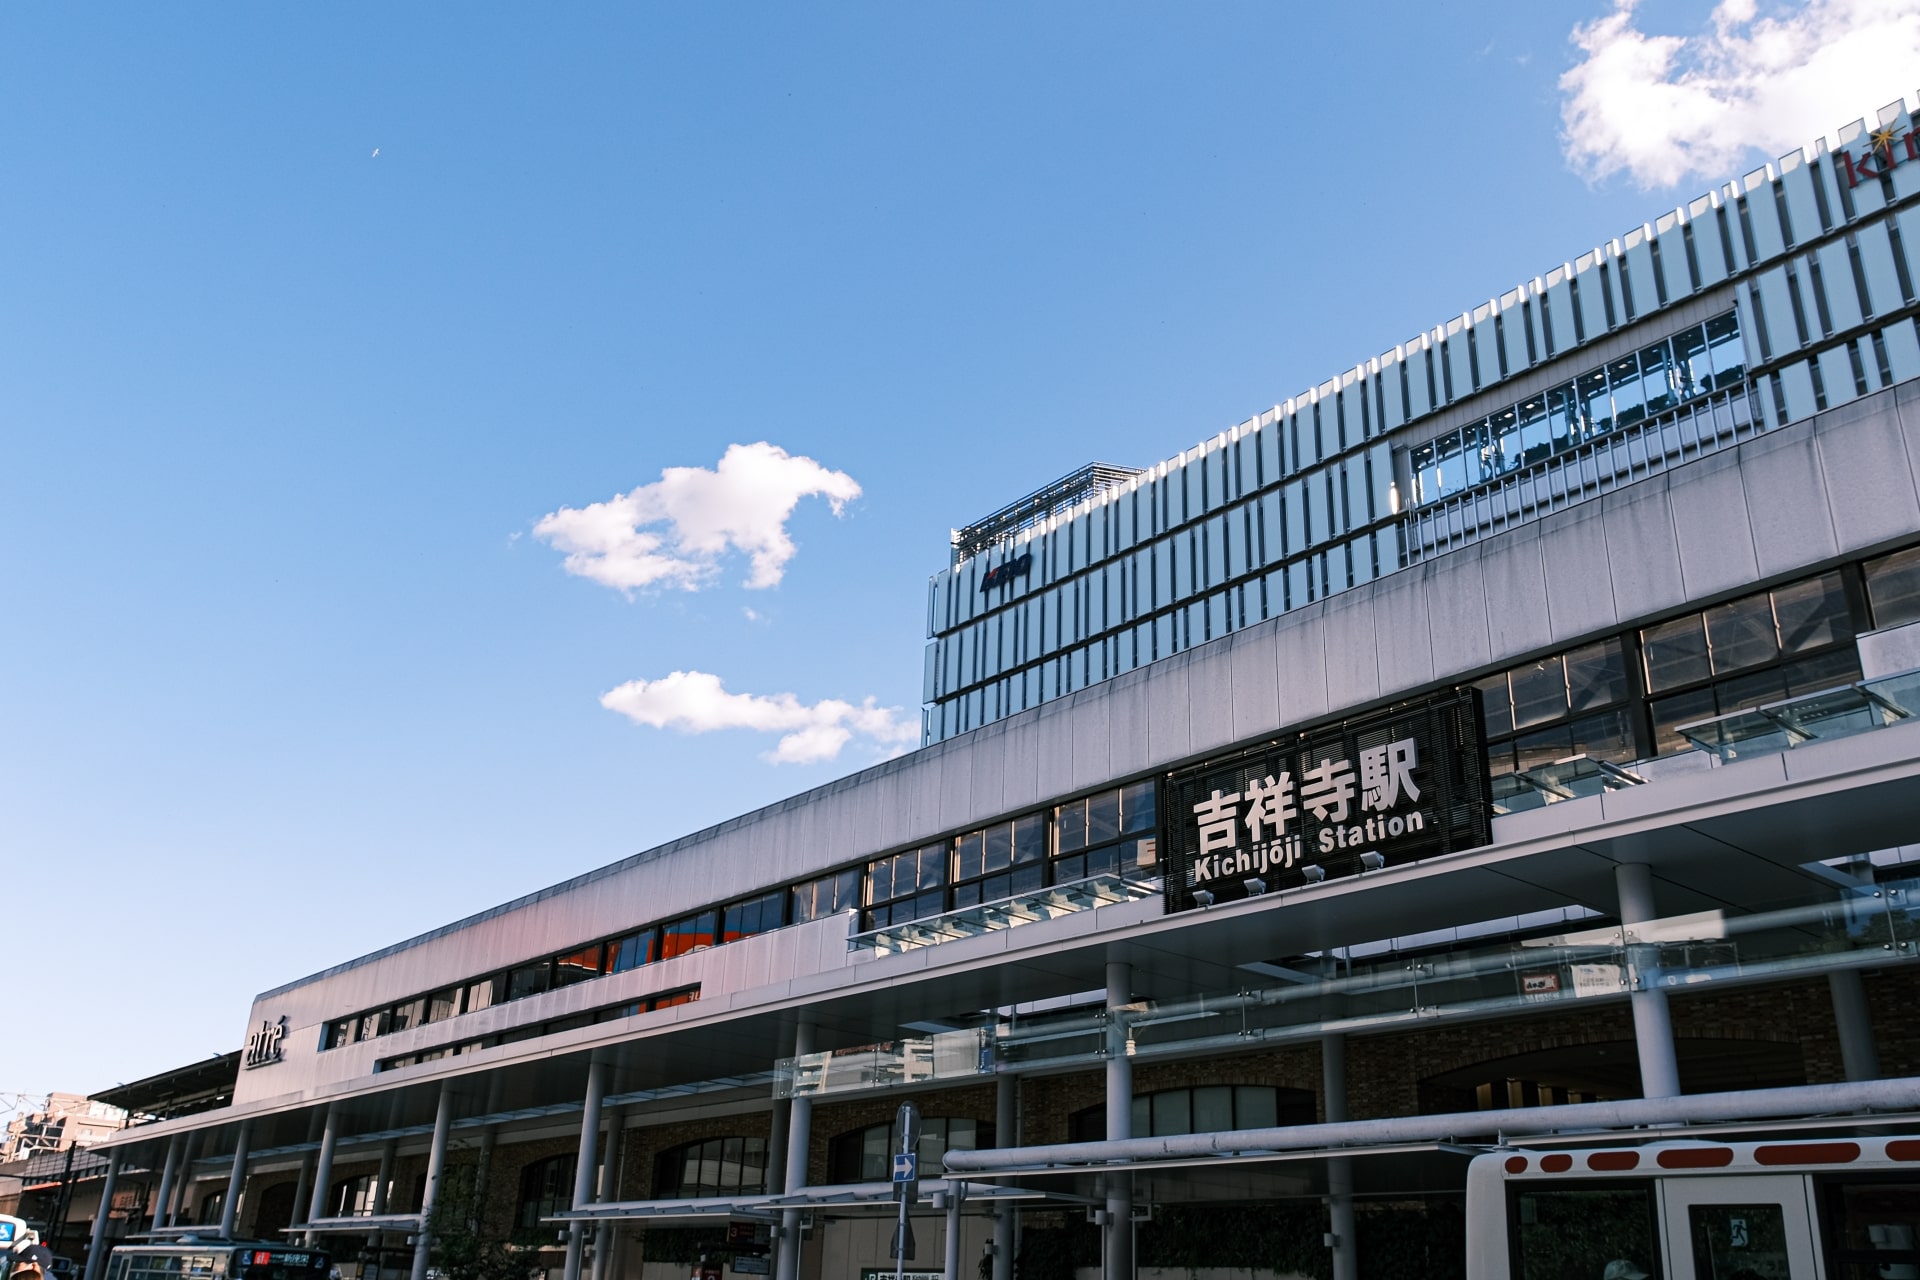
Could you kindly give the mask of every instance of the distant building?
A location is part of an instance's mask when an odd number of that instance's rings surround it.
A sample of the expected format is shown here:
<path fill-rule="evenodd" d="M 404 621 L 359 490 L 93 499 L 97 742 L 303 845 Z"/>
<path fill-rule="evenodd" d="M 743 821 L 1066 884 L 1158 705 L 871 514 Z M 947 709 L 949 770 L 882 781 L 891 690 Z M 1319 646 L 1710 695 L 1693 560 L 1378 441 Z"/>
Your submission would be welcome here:
<path fill-rule="evenodd" d="M 4 1142 L 0 1142 L 0 1163 L 22 1160 L 45 1152 L 60 1151 L 70 1146 L 89 1146 L 122 1128 L 127 1120 L 127 1111 L 80 1095 L 56 1093 L 49 1094 L 41 1110 L 17 1116 L 7 1123 Z"/>

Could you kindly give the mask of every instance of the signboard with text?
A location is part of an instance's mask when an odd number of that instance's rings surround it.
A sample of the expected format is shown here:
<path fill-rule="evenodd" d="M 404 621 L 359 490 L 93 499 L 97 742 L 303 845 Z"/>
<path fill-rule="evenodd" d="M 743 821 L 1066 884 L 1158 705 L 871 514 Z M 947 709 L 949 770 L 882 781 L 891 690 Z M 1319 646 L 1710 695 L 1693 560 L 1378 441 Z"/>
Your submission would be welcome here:
<path fill-rule="evenodd" d="M 1489 793 L 1478 692 L 1468 687 L 1268 741 L 1170 774 L 1164 793 L 1161 842 L 1166 858 L 1165 898 L 1169 912 L 1271 892 L 1483 845 L 1491 841 Z"/>

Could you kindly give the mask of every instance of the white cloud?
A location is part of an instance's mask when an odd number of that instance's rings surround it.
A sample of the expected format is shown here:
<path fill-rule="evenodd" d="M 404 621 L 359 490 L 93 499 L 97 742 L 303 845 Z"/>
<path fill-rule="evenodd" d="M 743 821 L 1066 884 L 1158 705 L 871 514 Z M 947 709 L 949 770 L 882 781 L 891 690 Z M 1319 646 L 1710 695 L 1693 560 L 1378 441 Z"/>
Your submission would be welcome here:
<path fill-rule="evenodd" d="M 710 584 L 729 550 L 748 555 L 750 570 L 744 586 L 763 589 L 777 585 L 796 550 L 784 526 L 802 498 L 825 496 L 836 516 L 861 493 L 860 485 L 845 473 L 829 470 L 810 458 L 793 456 L 769 442 L 730 445 L 714 470 L 692 467 L 667 467 L 658 481 L 580 509 L 562 507 L 535 523 L 534 534 L 565 554 L 565 570 L 624 591 L 655 586 L 694 591 Z"/>
<path fill-rule="evenodd" d="M 832 698 L 807 705 L 789 692 L 769 696 L 727 692 L 720 677 L 699 671 L 676 671 L 655 681 L 635 680 L 616 687 L 601 697 L 601 705 L 643 725 L 695 734 L 732 728 L 782 734 L 775 747 L 763 757 L 773 763 L 814 763 L 834 759 L 856 735 L 879 749 L 882 755 L 896 754 L 918 743 L 919 726 L 898 708 L 879 707 L 871 696 L 858 705 Z"/>
<path fill-rule="evenodd" d="M 1625 171 L 1643 187 L 1673 186 L 1690 177 L 1716 180 L 1732 176 L 1756 146 L 1770 158 L 1790 151 L 1909 92 L 1920 75 L 1920 0 L 1805 0 L 1759 11 L 1757 0 L 1720 0 L 1703 30 L 1681 35 L 1649 34 L 1636 25 L 1637 0 L 1616 0 L 1612 12 L 1574 29 L 1570 37 L 1584 58 L 1561 78 L 1563 143 L 1571 167 L 1593 181 Z"/>

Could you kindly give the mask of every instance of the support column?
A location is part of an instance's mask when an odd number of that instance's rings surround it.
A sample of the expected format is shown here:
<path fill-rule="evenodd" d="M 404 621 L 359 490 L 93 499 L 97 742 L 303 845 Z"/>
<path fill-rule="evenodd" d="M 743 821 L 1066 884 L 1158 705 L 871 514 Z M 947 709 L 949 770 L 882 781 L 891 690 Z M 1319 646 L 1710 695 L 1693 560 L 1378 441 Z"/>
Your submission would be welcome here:
<path fill-rule="evenodd" d="M 959 1271 L 961 1206 L 964 1184 L 949 1178 L 945 1199 L 945 1223 L 943 1269 L 943 1280 L 961 1280 Z"/>
<path fill-rule="evenodd" d="M 416 1233 L 410 1280 L 425 1280 L 428 1269 L 433 1235 L 433 1221 L 443 1172 L 448 1135 L 452 1116 L 453 1093 L 451 1083 L 443 1083 L 439 1097 L 423 1188 L 419 1227 Z"/>
<path fill-rule="evenodd" d="M 1106 1006 L 1108 1017 L 1105 1082 L 1106 1133 L 1110 1141 L 1131 1138 L 1132 1094 L 1131 1058 L 1127 1054 L 1127 1037 L 1121 1021 L 1120 1009 L 1131 1002 L 1131 966 L 1125 962 L 1109 961 L 1106 966 Z M 1131 1201 L 1132 1178 L 1128 1172 L 1106 1175 L 1105 1280 L 1133 1280 Z"/>
<path fill-rule="evenodd" d="M 109 1155 L 108 1165 L 93 1222 L 83 1280 L 99 1280 L 106 1257 L 105 1233 L 124 1153 L 122 1149 L 116 1148 Z"/>
<path fill-rule="evenodd" d="M 381 1147 L 370 1209 L 371 1215 L 377 1218 L 387 1212 L 394 1160 L 397 1152 L 397 1139 L 388 1139 Z M 373 1252 L 375 1279 L 380 1271 L 380 1246 L 382 1241 L 383 1231 L 377 1227 L 367 1235 L 365 1242 L 366 1247 Z"/>
<path fill-rule="evenodd" d="M 790 1099 L 789 1126 L 786 1144 L 786 1163 L 783 1191 L 789 1195 L 796 1194 L 807 1185 L 812 1098 L 797 1096 Z M 776 1259 L 776 1280 L 798 1280 L 801 1255 L 801 1211 L 797 1209 L 783 1210 Z M 793 1056 L 798 1057 L 814 1052 L 814 1028 L 810 1021 L 802 1020 L 795 1030 Z"/>
<path fill-rule="evenodd" d="M 1005 1201 L 996 1199 L 994 1211 L 994 1251 L 992 1261 L 992 1280 L 1013 1280 L 1013 1267 L 1015 1255 L 1015 1209 Z M 1019 1146 L 1018 1077 L 1002 1073 L 996 1079 L 996 1145 L 1003 1147 Z"/>
<path fill-rule="evenodd" d="M 307 1221 L 311 1223 L 323 1217 L 331 1185 L 331 1177 L 338 1132 L 337 1114 L 334 1104 L 329 1104 L 326 1112 L 320 1147 L 316 1162 L 313 1186 L 307 1208 Z M 309 1249 L 317 1243 L 318 1234 L 311 1229 L 304 1233 L 304 1242 Z"/>
<path fill-rule="evenodd" d="M 1880 1067 L 1863 980 L 1858 970 L 1845 970 L 1831 973 L 1828 980 L 1846 1079 L 1850 1082 L 1880 1079 Z"/>
<path fill-rule="evenodd" d="M 251 1122 L 242 1122 L 239 1127 L 230 1175 L 223 1204 L 219 1232 L 220 1237 L 227 1239 L 234 1238 L 240 1198 L 244 1190 L 251 1132 Z"/>
<path fill-rule="evenodd" d="M 167 1225 L 169 1202 L 172 1196 L 183 1140 L 181 1135 L 176 1134 L 169 1140 L 160 1181 L 152 1202 L 150 1231 Z"/>
<path fill-rule="evenodd" d="M 1329 1221 L 1328 1243 L 1330 1248 L 1333 1280 L 1357 1280 L 1357 1243 L 1352 1194 L 1353 1181 L 1350 1157 L 1329 1157 L 1327 1168 Z M 1340 1123 L 1348 1120 L 1346 1059 L 1344 1035 L 1328 1035 L 1321 1038 L 1324 1110 L 1326 1123 Z"/>
<path fill-rule="evenodd" d="M 492 1160 L 498 1136 L 498 1125 L 488 1125 L 483 1130 L 479 1146 L 468 1223 L 469 1230 L 478 1233 L 484 1223 Z"/>
<path fill-rule="evenodd" d="M 625 1115 L 615 1114 L 608 1119 L 603 1137 L 603 1153 L 596 1200 L 602 1204 L 618 1199 L 618 1184 Z M 596 1224 L 594 1239 L 594 1253 L 590 1275 L 592 1280 L 607 1280 L 617 1224 L 609 1220 Z"/>
<path fill-rule="evenodd" d="M 1633 927 L 1659 918 L 1653 903 L 1651 870 L 1646 864 L 1619 864 L 1615 871 L 1622 926 L 1630 959 L 1629 972 L 1635 983 L 1630 996 L 1643 1096 L 1647 1098 L 1675 1097 L 1681 1094 L 1667 993 L 1659 988 L 1641 988 L 1641 966 L 1630 958 L 1641 953 Z"/>
<path fill-rule="evenodd" d="M 290 1224 L 298 1218 L 309 1197 L 315 1161 L 315 1152 L 309 1151 L 303 1155 L 290 1210 Z"/>
<path fill-rule="evenodd" d="M 173 1203 L 167 1208 L 166 1226 L 178 1225 L 179 1221 L 191 1208 L 191 1193 L 193 1182 L 192 1165 L 197 1149 L 200 1133 L 196 1130 L 188 1133 L 183 1144 L 181 1161 L 176 1176 L 173 1192 Z"/>
<path fill-rule="evenodd" d="M 605 1091 L 606 1066 L 597 1061 L 590 1064 L 571 1207 L 577 1211 L 591 1203 L 599 1133 L 601 1106 Z M 563 1280 L 581 1280 L 585 1235 L 584 1225 L 576 1220 L 569 1224 Z"/>

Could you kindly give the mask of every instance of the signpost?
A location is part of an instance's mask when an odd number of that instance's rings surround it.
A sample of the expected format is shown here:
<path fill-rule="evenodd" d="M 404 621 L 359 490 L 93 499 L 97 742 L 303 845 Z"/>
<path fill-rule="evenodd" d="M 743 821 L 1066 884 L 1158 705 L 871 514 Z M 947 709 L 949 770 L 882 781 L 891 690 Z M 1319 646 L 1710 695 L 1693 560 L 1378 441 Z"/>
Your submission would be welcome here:
<path fill-rule="evenodd" d="M 918 1201 L 918 1152 L 921 1126 L 917 1105 L 906 1101 L 898 1109 L 896 1124 L 900 1137 L 899 1149 L 892 1155 L 891 1176 L 895 1197 L 899 1204 L 898 1222 L 892 1244 L 891 1256 L 896 1260 L 895 1280 L 906 1280 L 905 1262 L 915 1256 L 915 1246 L 908 1214 L 909 1206 Z"/>

